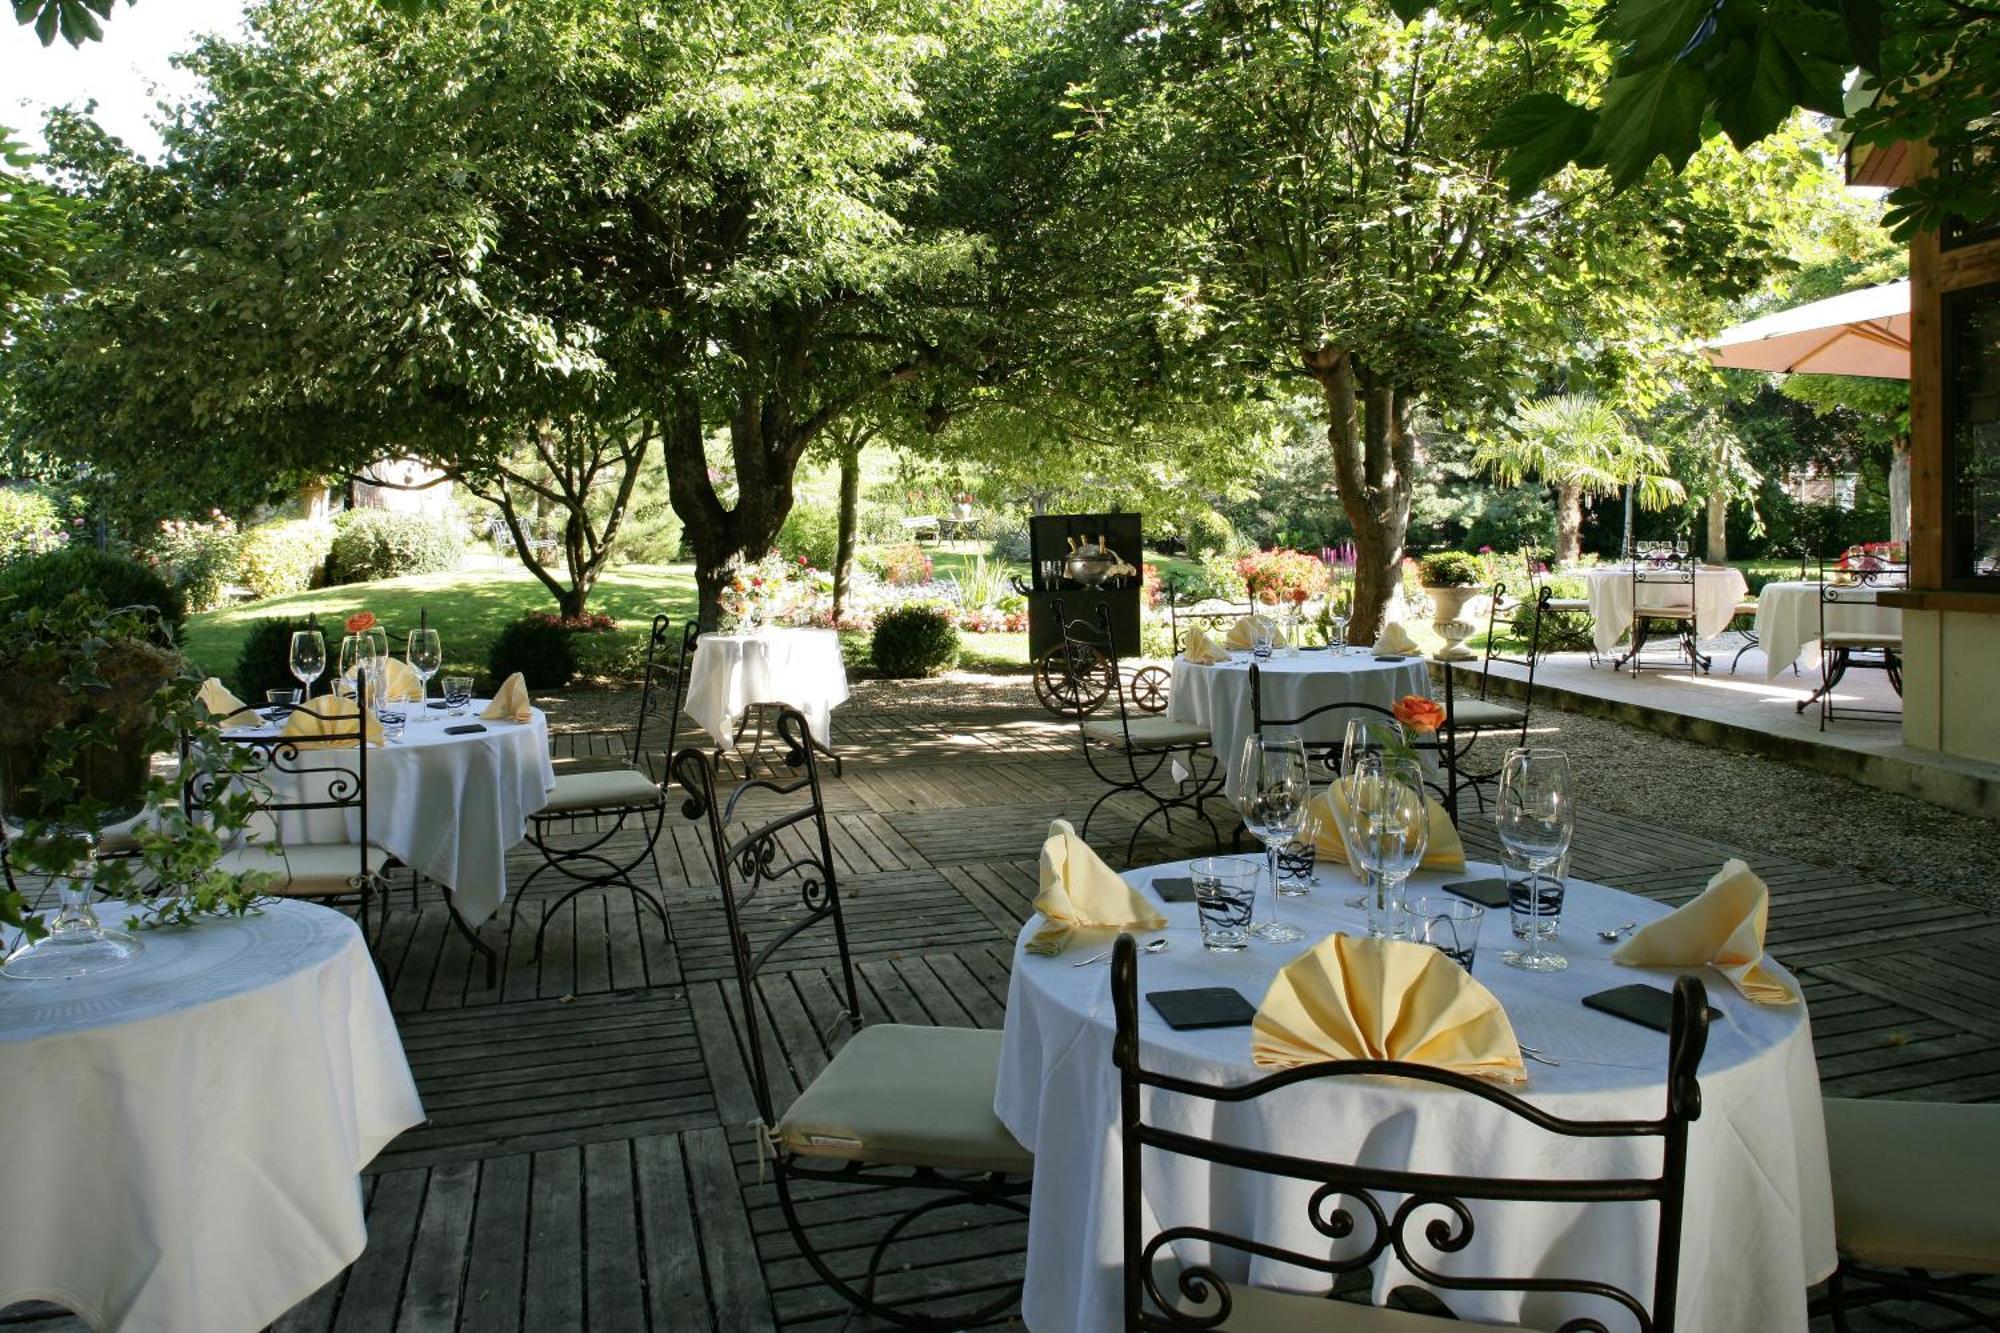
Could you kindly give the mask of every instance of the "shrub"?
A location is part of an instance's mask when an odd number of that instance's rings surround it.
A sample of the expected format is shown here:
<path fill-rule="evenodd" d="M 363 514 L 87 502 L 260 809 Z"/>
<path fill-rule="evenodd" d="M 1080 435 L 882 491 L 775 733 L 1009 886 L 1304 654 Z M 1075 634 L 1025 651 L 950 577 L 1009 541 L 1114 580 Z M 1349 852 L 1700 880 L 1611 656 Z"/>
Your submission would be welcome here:
<path fill-rule="evenodd" d="M 355 583 L 456 569 L 461 555 L 459 536 L 453 524 L 416 514 L 368 508 L 346 511 L 335 522 L 336 533 L 331 544 L 331 579 L 337 583 Z"/>
<path fill-rule="evenodd" d="M 0 567 L 20 559 L 43 554 L 60 549 L 68 542 L 69 532 L 53 499 L 42 491 L 30 488 L 0 487 Z"/>
<path fill-rule="evenodd" d="M 957 660 L 961 646 L 958 632 L 947 612 L 923 603 L 912 603 L 881 613 L 876 619 L 871 645 L 871 659 L 882 676 L 899 679 L 931 676 L 951 668 Z"/>
<path fill-rule="evenodd" d="M 1016 524 L 1008 526 L 996 532 L 992 539 L 989 551 L 991 558 L 998 562 L 1009 563 L 1022 563 L 1029 560 L 1031 553 L 1030 536 L 1025 526 Z"/>
<path fill-rule="evenodd" d="M 496 683 L 518 670 L 531 690 L 561 689 L 569 684 L 577 674 L 583 658 L 599 658 L 597 636 L 612 639 L 615 623 L 610 616 L 600 612 L 567 617 L 534 610 L 504 626 L 490 648 L 488 670 Z M 584 637 L 594 640 L 585 646 Z"/>
<path fill-rule="evenodd" d="M 1542 652 L 1589 650 L 1592 646 L 1592 620 L 1586 611 L 1551 611 L 1543 616 L 1541 647 Z M 1527 594 L 1519 600 L 1512 614 L 1510 628 L 1512 636 L 1524 648 L 1529 645 L 1534 627 L 1535 597 Z M 1557 598 L 1584 598 L 1587 592 L 1586 582 L 1579 577 L 1545 576 L 1544 583 Z"/>
<path fill-rule="evenodd" d="M 880 552 L 876 559 L 882 581 L 894 586 L 911 586 L 929 582 L 933 575 L 933 563 L 928 553 L 914 543 L 908 543 Z"/>
<path fill-rule="evenodd" d="M 266 690 L 297 687 L 298 682 L 290 670 L 290 647 L 292 634 L 297 631 L 318 628 L 332 641 L 327 644 L 329 654 L 337 656 L 339 644 L 338 625 L 321 626 L 316 617 L 262 617 L 253 622 L 243 641 L 233 668 L 232 687 L 245 703 L 262 705 Z M 212 669 L 212 664 L 204 664 L 204 669 Z"/>
<path fill-rule="evenodd" d="M 254 527 L 244 534 L 239 547 L 239 577 L 256 598 L 276 597 L 311 588 L 326 559 L 335 536 L 332 524 L 307 520 L 290 520 Z"/>
<path fill-rule="evenodd" d="M 1424 587 L 1456 587 L 1479 586 L 1486 582 L 1487 576 L 1484 564 L 1477 556 L 1455 551 L 1445 551 L 1424 555 L 1419 562 L 1419 578 Z"/>
<path fill-rule="evenodd" d="M 683 526 L 663 490 L 659 493 L 636 498 L 616 538 L 615 559 L 621 563 L 644 564 L 663 564 L 675 562 L 680 558 L 683 544 Z"/>
<path fill-rule="evenodd" d="M 187 611 L 179 592 L 155 571 L 126 557 L 83 546 L 75 546 L 17 560 L 0 573 L 0 596 L 7 596 L 6 611 L 55 606 L 74 590 L 90 593 L 113 609 L 136 605 L 156 607 L 166 624 L 178 635 Z"/>
<path fill-rule="evenodd" d="M 795 564 L 802 560 L 815 569 L 832 570 L 836 559 L 838 539 L 838 508 L 807 501 L 795 502 L 783 523 L 773 546 L 789 563 Z"/>
<path fill-rule="evenodd" d="M 161 520 L 157 532 L 149 533 L 136 555 L 179 590 L 189 612 L 203 612 L 222 604 L 225 586 L 236 577 L 242 537 L 233 520 L 215 509 L 208 520 Z"/>
<path fill-rule="evenodd" d="M 1196 509 L 1189 516 L 1183 536 L 1189 555 L 1202 556 L 1232 553 L 1241 547 L 1241 540 L 1235 528 L 1226 516 L 1212 509 Z"/>

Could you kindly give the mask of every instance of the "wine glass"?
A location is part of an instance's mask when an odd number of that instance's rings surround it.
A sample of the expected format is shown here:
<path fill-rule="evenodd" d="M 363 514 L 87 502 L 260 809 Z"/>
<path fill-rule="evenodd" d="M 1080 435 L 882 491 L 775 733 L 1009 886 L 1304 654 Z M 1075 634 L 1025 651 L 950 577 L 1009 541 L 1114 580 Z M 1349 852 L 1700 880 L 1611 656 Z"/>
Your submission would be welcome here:
<path fill-rule="evenodd" d="M 1333 802 L 1346 846 L 1369 878 L 1364 904 L 1370 935 L 1398 937 L 1408 932 L 1407 911 L 1403 903 L 1403 884 L 1420 864 L 1427 846 L 1429 819 L 1425 804 L 1424 774 L 1419 761 L 1405 755 L 1374 753 L 1358 756 L 1351 772 L 1340 779 L 1341 788 Z"/>
<path fill-rule="evenodd" d="M 1509 753 L 1502 768 L 1495 815 L 1499 838 L 1507 850 L 1529 867 L 1528 899 L 1530 916 L 1527 948 L 1505 951 L 1501 957 L 1507 965 L 1535 972 L 1561 971 L 1568 966 L 1565 956 L 1544 952 L 1540 918 L 1543 896 L 1540 882 L 1541 872 L 1565 857 L 1573 835 L 1574 813 L 1568 796 L 1569 768 L 1565 753 L 1550 749 L 1517 748 Z"/>
<path fill-rule="evenodd" d="M 1364 756 L 1405 752 L 1406 737 L 1400 723 L 1389 717 L 1365 715 L 1349 718 L 1345 731 L 1338 777 L 1343 778 L 1354 773 L 1357 762 Z M 1363 869 L 1361 875 L 1364 891 L 1347 898 L 1347 906 L 1359 910 L 1366 910 L 1374 888 L 1371 873 Z"/>
<path fill-rule="evenodd" d="M 358 633 L 348 633 L 342 640 L 339 652 L 338 673 L 334 682 L 336 694 L 358 695 L 357 686 L 360 672 L 368 662 L 371 646 L 366 636 Z"/>
<path fill-rule="evenodd" d="M 289 662 L 290 671 L 301 683 L 306 701 L 310 701 L 312 684 L 324 673 L 326 662 L 324 639 L 319 630 L 294 631 L 291 638 Z"/>
<path fill-rule="evenodd" d="M 1310 790 L 1303 740 L 1296 735 L 1252 735 L 1245 738 L 1239 804 L 1246 828 L 1264 844 L 1273 898 L 1272 914 L 1249 927 L 1254 937 L 1278 944 L 1302 939 L 1302 931 L 1277 919 L 1278 880 L 1277 849 L 1295 840 L 1303 830 Z M 1309 891 L 1300 885 L 1293 896 Z"/>
<path fill-rule="evenodd" d="M 421 683 L 420 708 L 428 698 L 428 682 L 442 666 L 441 641 L 437 630 L 422 628 L 409 632 L 406 648 L 406 659 L 410 667 L 418 674 Z"/>

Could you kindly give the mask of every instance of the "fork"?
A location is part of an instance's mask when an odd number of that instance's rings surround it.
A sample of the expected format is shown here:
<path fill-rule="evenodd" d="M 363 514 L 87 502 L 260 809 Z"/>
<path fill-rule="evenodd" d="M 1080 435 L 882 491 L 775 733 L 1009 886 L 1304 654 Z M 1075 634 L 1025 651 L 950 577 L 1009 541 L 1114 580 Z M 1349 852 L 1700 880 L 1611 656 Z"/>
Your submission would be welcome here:
<path fill-rule="evenodd" d="M 1524 1043 L 1517 1042 L 1519 1049 L 1524 1056 L 1539 1063 L 1552 1067 L 1560 1067 L 1561 1061 L 1543 1052 L 1540 1048 Z"/>

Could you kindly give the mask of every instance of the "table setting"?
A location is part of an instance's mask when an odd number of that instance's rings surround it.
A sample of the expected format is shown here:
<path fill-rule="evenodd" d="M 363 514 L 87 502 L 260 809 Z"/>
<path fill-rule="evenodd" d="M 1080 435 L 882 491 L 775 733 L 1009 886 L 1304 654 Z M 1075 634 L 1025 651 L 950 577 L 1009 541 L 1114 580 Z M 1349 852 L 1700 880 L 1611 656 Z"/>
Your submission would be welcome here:
<path fill-rule="evenodd" d="M 1224 1085 L 1321 1059 L 1412 1059 L 1489 1080 L 1555 1114 L 1584 1119 L 1659 1117 L 1664 1106 L 1670 985 L 1681 971 L 1707 981 L 1713 1015 L 1700 1076 L 1704 1112 L 1691 1128 L 1680 1289 L 1684 1327 L 1754 1330 L 1805 1326 L 1804 1291 L 1834 1267 L 1831 1191 L 1810 1026 L 1796 982 L 1763 951 L 1769 891 L 1742 861 L 1726 862 L 1700 896 L 1678 909 L 1562 875 L 1572 826 L 1566 758 L 1554 750 L 1517 750 L 1507 759 L 1493 816 L 1511 865 L 1467 860 L 1455 834 L 1433 850 L 1433 820 L 1414 759 L 1391 743 L 1350 754 L 1330 790 L 1315 794 L 1289 758 L 1245 756 L 1255 781 L 1238 802 L 1267 855 L 1208 857 L 1114 873 L 1059 820 L 1044 846 L 1034 915 L 1022 930 L 1012 971 L 995 1112 L 1037 1161 L 1023 1312 L 1030 1329 L 1112 1328 L 1121 1319 L 1121 1186 L 1108 950 L 1121 932 L 1138 942 L 1141 1057 L 1148 1068 Z M 1303 1156 L 1335 1152 L 1375 1166 L 1532 1177 L 1547 1169 L 1548 1144 L 1452 1091 L 1386 1078 L 1302 1083 L 1251 1103 L 1174 1105 L 1188 1134 Z M 1656 1214 L 1589 1214 L 1601 1205 L 1506 1204 L 1495 1208 L 1450 1271 L 1600 1278 L 1640 1294 L 1649 1289 Z M 1341 1250 L 1309 1225 L 1305 1184 L 1149 1157 L 1142 1208 L 1147 1226 L 1210 1226 L 1311 1255 Z M 1584 1297 L 1442 1292 L 1460 1318 L 1546 1326 L 1608 1312 Z M 1231 1279 L 1312 1292 L 1319 1275 L 1184 1240 L 1175 1246 L 1180 1265 L 1214 1262 Z M 1577 1140 L 1591 1176 L 1657 1170 L 1629 1140 Z M 1390 1254 L 1372 1270 L 1372 1300 L 1421 1281 Z M 1319 855 L 1289 876 L 1277 853 L 1309 842 Z M 1267 736 L 1260 748 L 1281 757 L 1297 742 Z"/>
<path fill-rule="evenodd" d="M 1682 567 L 1642 563 L 1597 566 L 1583 571 L 1594 644 L 1599 653 L 1608 655 L 1633 628 L 1635 579 L 1640 610 L 1686 609 L 1689 583 Z M 1742 571 L 1731 566 L 1697 565 L 1692 572 L 1695 636 L 1705 641 L 1723 634 L 1749 590 Z"/>
<path fill-rule="evenodd" d="M 850 695 L 837 632 L 828 629 L 767 626 L 736 633 L 704 633 L 697 642 L 683 709 L 721 747 L 736 747 L 750 713 L 763 706 L 789 705 L 805 716 L 816 743 L 830 748 L 832 711 Z"/>
<path fill-rule="evenodd" d="M 1766 678 L 1775 679 L 1790 667 L 1817 658 L 1821 629 L 1821 604 L 1827 585 L 1815 580 L 1768 582 L 1758 594 L 1755 634 L 1766 655 Z M 1864 585 L 1836 586 L 1836 597 L 1824 605 L 1825 628 L 1836 633 L 1901 635 L 1902 611 L 1877 604 L 1875 587 Z M 1816 669 L 1817 660 L 1808 663 Z"/>

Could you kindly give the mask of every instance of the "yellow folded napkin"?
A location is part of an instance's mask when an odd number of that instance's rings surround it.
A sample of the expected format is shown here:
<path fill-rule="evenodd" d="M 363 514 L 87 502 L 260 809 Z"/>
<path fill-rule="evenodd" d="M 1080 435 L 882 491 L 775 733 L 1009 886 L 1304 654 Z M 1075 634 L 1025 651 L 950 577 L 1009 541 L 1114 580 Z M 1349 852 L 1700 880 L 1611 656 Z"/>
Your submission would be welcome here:
<path fill-rule="evenodd" d="M 528 722 L 531 717 L 531 702 L 522 674 L 518 671 L 509 675 L 496 692 L 493 698 L 482 712 L 481 717 L 486 720 L 509 720 L 517 722 Z"/>
<path fill-rule="evenodd" d="M 1045 955 L 1061 954 L 1080 931 L 1101 930 L 1106 936 L 1122 929 L 1157 930 L 1167 925 L 1164 918 L 1138 893 L 1125 883 L 1076 833 L 1067 820 L 1053 820 L 1040 855 L 1038 895 L 1033 905 L 1049 922 L 1026 945 L 1028 952 Z"/>
<path fill-rule="evenodd" d="M 1799 996 L 1762 962 L 1770 896 L 1767 886 L 1741 859 L 1730 859 L 1695 899 L 1638 931 L 1613 953 L 1614 960 L 1627 966 L 1713 966 L 1747 998 L 1762 1005 L 1795 1003 Z"/>
<path fill-rule="evenodd" d="M 1374 653 L 1390 655 L 1413 655 L 1421 651 L 1408 630 L 1399 622 L 1390 622 L 1384 626 L 1373 647 Z"/>
<path fill-rule="evenodd" d="M 1307 809 L 1306 834 L 1320 855 L 1345 859 L 1351 871 L 1360 872 L 1345 846 L 1335 802 L 1346 805 L 1343 781 L 1337 780 L 1309 801 Z M 1467 865 L 1466 855 L 1457 831 L 1442 803 L 1426 794 L 1425 807 L 1428 818 L 1426 851 L 1419 868 L 1425 870 L 1464 871 Z"/>
<path fill-rule="evenodd" d="M 346 697 L 326 695 L 316 697 L 292 711 L 280 733 L 287 738 L 300 740 L 304 746 L 336 748 L 354 745 L 355 722 L 358 712 L 357 701 Z M 365 724 L 367 741 L 372 745 L 384 744 L 380 723 L 370 712 Z M 331 733 L 340 733 L 337 739 L 311 740 Z"/>
<path fill-rule="evenodd" d="M 390 702 L 413 702 L 421 699 L 425 692 L 422 676 L 404 661 L 391 657 L 383 658 L 387 665 L 385 694 Z M 349 675 L 350 682 L 356 672 L 351 671 Z"/>
<path fill-rule="evenodd" d="M 1247 650 L 1253 646 L 1252 637 L 1254 624 L 1261 623 L 1273 638 L 1276 634 L 1276 622 L 1269 617 L 1257 613 L 1240 617 L 1227 632 L 1224 642 L 1227 648 L 1235 650 Z"/>
<path fill-rule="evenodd" d="M 1230 661 L 1230 653 L 1224 648 L 1217 645 L 1200 626 L 1194 626 L 1189 631 L 1184 642 L 1183 657 L 1189 662 L 1195 664 L 1215 664 Z"/>
<path fill-rule="evenodd" d="M 1257 1066 L 1281 1068 L 1330 1060 L 1375 1059 L 1421 1063 L 1466 1074 L 1519 1083 L 1527 1078 L 1519 1047 L 1505 1011 L 1489 990 L 1439 950 L 1412 942 L 1333 934 L 1284 966 L 1269 988 L 1252 1023 L 1252 1058 Z"/>
<path fill-rule="evenodd" d="M 263 718 L 253 711 L 247 711 L 246 705 L 222 684 L 220 678 L 211 676 L 205 680 L 196 697 L 208 714 L 224 730 L 261 726 Z"/>

